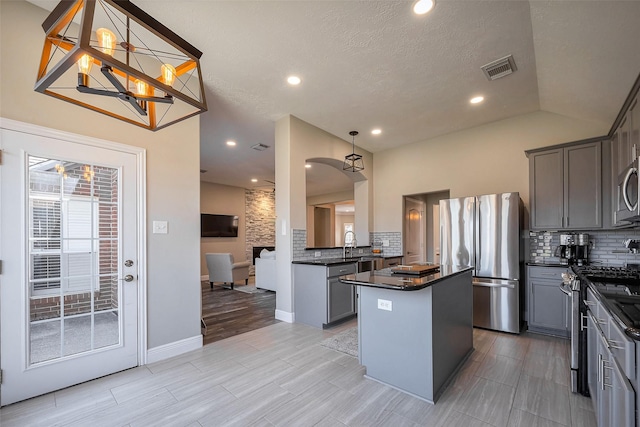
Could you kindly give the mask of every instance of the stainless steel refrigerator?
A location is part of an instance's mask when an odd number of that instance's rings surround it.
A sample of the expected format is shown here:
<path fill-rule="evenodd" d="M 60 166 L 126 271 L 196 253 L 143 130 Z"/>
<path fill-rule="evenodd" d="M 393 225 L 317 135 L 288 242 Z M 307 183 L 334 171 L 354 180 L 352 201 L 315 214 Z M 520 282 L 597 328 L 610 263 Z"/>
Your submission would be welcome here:
<path fill-rule="evenodd" d="M 474 326 L 519 334 L 522 323 L 521 314 L 521 278 L 523 253 L 520 235 L 522 226 L 522 203 L 518 193 L 495 194 L 444 200 L 440 200 L 440 246 L 441 264 L 457 268 L 473 266 L 473 310 Z"/>

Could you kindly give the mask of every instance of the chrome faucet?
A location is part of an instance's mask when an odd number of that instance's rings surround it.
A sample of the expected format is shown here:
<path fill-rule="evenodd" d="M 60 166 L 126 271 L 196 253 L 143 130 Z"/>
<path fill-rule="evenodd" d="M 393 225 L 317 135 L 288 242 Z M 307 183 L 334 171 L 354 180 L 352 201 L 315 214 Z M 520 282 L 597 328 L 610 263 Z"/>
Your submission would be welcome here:
<path fill-rule="evenodd" d="M 349 246 L 350 250 L 349 253 L 349 257 L 353 257 L 353 250 L 357 245 L 357 241 L 355 232 L 349 230 L 345 232 L 343 240 L 344 243 L 343 248 L 343 258 L 347 258 L 347 248 L 346 237 L 350 232 L 353 236 L 352 240 Z"/>

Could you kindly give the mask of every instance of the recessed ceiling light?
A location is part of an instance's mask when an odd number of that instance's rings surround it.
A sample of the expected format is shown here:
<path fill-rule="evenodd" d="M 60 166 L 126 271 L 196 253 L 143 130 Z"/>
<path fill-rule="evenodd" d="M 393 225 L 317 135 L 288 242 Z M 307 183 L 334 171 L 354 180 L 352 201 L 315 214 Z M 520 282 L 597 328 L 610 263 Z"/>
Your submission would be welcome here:
<path fill-rule="evenodd" d="M 292 75 L 287 78 L 287 82 L 291 85 L 297 85 L 301 83 L 301 79 L 299 77 Z"/>
<path fill-rule="evenodd" d="M 226 145 L 231 146 L 236 146 L 236 142 L 232 140 L 228 140 L 227 142 L 226 140 Z"/>
<path fill-rule="evenodd" d="M 435 0 L 419 0 L 414 3 L 413 10 L 415 14 L 422 15 L 427 13 L 432 10 L 435 4 Z"/>
<path fill-rule="evenodd" d="M 306 165 L 305 163 L 305 168 L 307 168 L 307 169 L 312 167 L 312 165 L 307 163 Z"/>
<path fill-rule="evenodd" d="M 381 129 L 374 129 L 370 132 L 374 135 L 378 135 L 381 134 L 382 130 L 381 132 Z"/>
<path fill-rule="evenodd" d="M 252 177 L 251 182 L 256 183 L 259 181 L 255 178 L 253 178 Z"/>
<path fill-rule="evenodd" d="M 470 99 L 470 103 L 475 104 L 481 103 L 484 99 L 484 97 L 482 96 L 477 96 Z"/>

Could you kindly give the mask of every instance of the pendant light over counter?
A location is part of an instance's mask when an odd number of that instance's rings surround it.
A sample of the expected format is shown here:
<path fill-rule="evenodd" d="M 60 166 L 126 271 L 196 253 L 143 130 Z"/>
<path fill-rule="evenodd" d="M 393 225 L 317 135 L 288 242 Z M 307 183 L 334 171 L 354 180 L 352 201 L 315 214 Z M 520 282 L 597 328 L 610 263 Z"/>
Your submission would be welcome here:
<path fill-rule="evenodd" d="M 356 154 L 355 151 L 355 136 L 360 133 L 357 131 L 350 131 L 348 134 L 352 136 L 352 154 L 346 155 L 344 163 L 343 170 L 347 171 L 356 172 L 364 170 L 364 164 L 362 159 L 362 155 Z"/>

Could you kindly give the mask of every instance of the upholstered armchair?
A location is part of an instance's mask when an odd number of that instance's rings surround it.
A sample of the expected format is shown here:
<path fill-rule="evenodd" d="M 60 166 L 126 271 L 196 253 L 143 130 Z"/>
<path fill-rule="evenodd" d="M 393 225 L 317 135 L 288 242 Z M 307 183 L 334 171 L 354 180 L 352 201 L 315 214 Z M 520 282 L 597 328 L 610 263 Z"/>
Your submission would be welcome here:
<path fill-rule="evenodd" d="M 246 261 L 234 263 L 234 259 L 232 253 L 205 253 L 211 289 L 213 289 L 214 282 L 220 282 L 225 285 L 230 284 L 231 289 L 233 289 L 234 283 L 238 281 L 244 280 L 245 284 L 248 284 L 250 261 Z"/>

